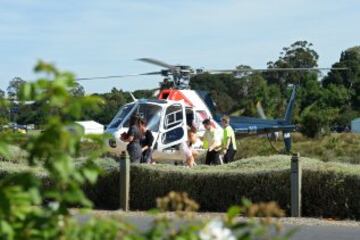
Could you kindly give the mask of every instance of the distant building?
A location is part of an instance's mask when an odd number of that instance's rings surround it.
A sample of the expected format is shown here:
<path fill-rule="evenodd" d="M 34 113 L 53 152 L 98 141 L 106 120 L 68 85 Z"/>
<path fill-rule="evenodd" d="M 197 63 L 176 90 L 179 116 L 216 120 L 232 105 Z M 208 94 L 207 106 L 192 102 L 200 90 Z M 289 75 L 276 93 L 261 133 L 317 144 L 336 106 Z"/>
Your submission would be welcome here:
<path fill-rule="evenodd" d="M 27 124 L 26 127 L 27 130 L 34 130 L 35 128 L 35 124 Z"/>
<path fill-rule="evenodd" d="M 351 121 L 351 132 L 356 133 L 360 133 L 360 118 L 358 118 Z"/>
<path fill-rule="evenodd" d="M 95 121 L 89 120 L 91 121 L 77 121 L 76 123 L 82 126 L 85 134 L 103 134 L 104 132 L 104 126 L 102 124 L 98 123 Z"/>

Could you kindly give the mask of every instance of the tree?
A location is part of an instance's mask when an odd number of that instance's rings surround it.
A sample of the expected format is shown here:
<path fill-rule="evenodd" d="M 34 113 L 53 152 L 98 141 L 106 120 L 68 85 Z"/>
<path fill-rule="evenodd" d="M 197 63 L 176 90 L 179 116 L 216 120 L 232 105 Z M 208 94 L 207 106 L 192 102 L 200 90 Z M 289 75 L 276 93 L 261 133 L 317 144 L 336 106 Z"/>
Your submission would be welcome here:
<path fill-rule="evenodd" d="M 297 90 L 297 98 L 294 112 L 294 120 L 302 125 L 302 130 L 305 135 L 312 137 L 317 136 L 321 131 L 329 129 L 332 124 L 337 121 L 342 105 L 346 103 L 347 97 L 343 87 L 336 87 L 324 88 L 320 81 L 318 81 L 319 73 L 312 71 L 291 71 L 279 72 L 278 71 L 263 73 L 270 86 L 279 86 L 280 90 L 280 97 L 285 102 L 288 97 L 288 93 L 287 88 L 289 84 L 296 84 L 300 86 Z M 318 66 L 317 62 L 319 57 L 312 44 L 306 41 L 296 41 L 288 47 L 284 47 L 278 59 L 274 62 L 268 62 L 268 68 L 313 68 Z M 279 106 L 285 106 L 283 104 Z"/>
<path fill-rule="evenodd" d="M 234 101 L 231 95 L 234 93 L 234 83 L 237 79 L 235 77 L 229 74 L 201 74 L 195 76 L 191 78 L 190 85 L 192 89 L 197 90 L 208 91 L 216 104 L 217 111 L 225 113 L 229 113 L 232 112 L 237 101 Z"/>
<path fill-rule="evenodd" d="M 119 110 L 120 107 L 127 103 L 131 101 L 129 94 L 125 94 L 123 91 L 116 88 L 112 88 L 111 92 L 102 94 L 94 94 L 95 96 L 99 96 L 103 98 L 104 102 L 104 104 L 101 110 L 101 111 L 95 113 L 91 111 L 86 111 L 85 116 L 85 118 L 90 119 L 92 119 L 99 122 L 103 124 L 109 124 L 112 119 L 116 114 Z"/>
<path fill-rule="evenodd" d="M 264 106 L 266 110 L 269 107 L 267 103 L 268 97 L 268 87 L 266 81 L 261 74 L 252 74 L 248 75 L 244 75 L 243 77 L 233 80 L 232 86 L 229 87 L 230 91 L 229 93 L 233 100 L 235 106 L 233 110 L 241 111 L 242 115 L 251 116 L 256 116 L 257 114 L 256 107 L 256 103 L 260 101 L 265 104 Z"/>
<path fill-rule="evenodd" d="M 1 88 L 0 91 L 0 99 L 4 99 L 5 97 L 5 90 L 4 92 Z"/>
<path fill-rule="evenodd" d="M 9 122 L 9 110 L 8 106 L 5 101 L 5 93 L 4 91 L 0 89 L 0 126 L 1 126 Z"/>
<path fill-rule="evenodd" d="M 317 102 L 313 104 L 304 109 L 304 110 L 301 114 L 301 119 L 302 129 L 301 129 L 304 134 L 309 137 L 317 137 L 323 132 L 321 131 L 327 132 L 330 124 L 332 122 L 337 118 L 338 114 L 338 109 L 334 108 L 325 108 L 319 103 Z"/>
<path fill-rule="evenodd" d="M 149 99 L 154 97 L 154 93 L 157 91 L 153 89 L 154 90 L 150 90 L 144 89 L 146 90 L 137 90 L 133 92 L 134 96 L 139 99 L 143 98 L 145 99 Z M 130 95 L 129 92 L 128 95 Z"/>
<path fill-rule="evenodd" d="M 318 67 L 317 62 L 319 57 L 316 51 L 312 49 L 313 44 L 306 41 L 296 41 L 288 47 L 284 47 L 280 55 L 279 59 L 274 62 L 271 61 L 267 63 L 269 69 L 274 68 L 309 68 Z M 307 81 L 317 80 L 317 73 L 311 72 L 292 72 L 269 72 L 264 74 L 269 84 L 278 84 L 280 88 L 283 95 L 285 94 L 288 84 L 298 84 L 302 85 Z"/>
<path fill-rule="evenodd" d="M 270 84 L 272 85 L 268 85 L 267 90 L 267 94 L 266 92 L 265 98 L 262 102 L 266 116 L 272 118 L 278 118 L 283 117 L 283 116 L 285 109 L 285 98 L 282 96 L 281 91 L 279 86 L 274 84 Z"/>
<path fill-rule="evenodd" d="M 7 94 L 9 99 L 11 100 L 15 100 L 17 99 L 17 95 L 22 85 L 26 83 L 26 81 L 25 81 L 19 77 L 14 77 L 9 83 L 9 85 L 7 89 Z"/>
<path fill-rule="evenodd" d="M 331 70 L 328 74 L 323 80 L 322 83 L 324 87 L 329 87 L 330 85 L 334 85 L 337 87 L 342 86 L 346 88 L 348 93 L 349 98 L 349 102 L 354 110 L 360 111 L 360 93 L 359 95 L 360 89 L 360 46 L 356 46 L 348 49 L 341 53 L 340 60 L 333 65 L 333 67 L 346 67 L 349 69 L 345 71 Z"/>
<path fill-rule="evenodd" d="M 83 86 L 77 82 L 75 82 L 73 87 L 71 87 L 69 92 L 70 92 L 71 95 L 76 96 L 84 96 L 85 94 L 85 90 Z"/>

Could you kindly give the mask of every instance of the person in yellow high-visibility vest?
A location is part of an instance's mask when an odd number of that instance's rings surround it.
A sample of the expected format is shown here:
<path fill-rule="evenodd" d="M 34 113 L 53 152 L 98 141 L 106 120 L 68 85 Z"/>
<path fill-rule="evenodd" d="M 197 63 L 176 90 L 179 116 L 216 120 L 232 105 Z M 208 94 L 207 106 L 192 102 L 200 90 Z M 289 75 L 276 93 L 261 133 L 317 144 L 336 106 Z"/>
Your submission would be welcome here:
<path fill-rule="evenodd" d="M 232 162 L 236 153 L 237 149 L 236 142 L 235 134 L 233 128 L 228 124 L 230 124 L 230 120 L 229 116 L 223 116 L 221 120 L 222 125 L 224 129 L 223 132 L 222 147 L 224 156 L 223 158 L 223 162 L 226 163 Z"/>
<path fill-rule="evenodd" d="M 203 145 L 204 149 L 207 149 L 206 160 L 205 162 L 207 165 L 214 164 L 216 165 L 221 164 L 220 158 L 221 144 L 221 136 L 216 129 L 212 126 L 211 121 L 210 119 L 206 119 L 202 122 L 205 128 L 206 129 L 203 138 L 202 136 Z"/>

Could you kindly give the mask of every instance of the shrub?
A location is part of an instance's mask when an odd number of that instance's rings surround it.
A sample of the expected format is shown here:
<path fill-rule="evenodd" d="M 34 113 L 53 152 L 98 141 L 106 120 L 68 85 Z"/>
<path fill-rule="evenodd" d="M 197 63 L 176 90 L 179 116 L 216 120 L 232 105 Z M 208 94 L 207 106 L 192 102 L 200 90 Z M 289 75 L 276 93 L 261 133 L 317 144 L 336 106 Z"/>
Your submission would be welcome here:
<path fill-rule="evenodd" d="M 254 202 L 276 201 L 289 215 L 290 209 L 290 157 L 277 155 L 270 157 L 261 157 L 245 159 L 224 166 L 199 166 L 193 169 L 187 169 L 179 167 L 166 165 L 131 165 L 130 208 L 134 210 L 147 210 L 156 206 L 156 198 L 164 195 L 171 191 L 187 192 L 191 198 L 197 201 L 201 207 L 199 211 L 210 211 L 221 212 L 226 211 L 227 207 L 241 203 L 242 198 L 246 197 Z M 325 163 L 317 160 L 302 158 L 303 167 L 302 202 L 303 215 L 310 217 L 327 217 L 360 219 L 360 194 L 358 190 L 360 186 L 360 166 L 336 163 Z M 119 172 L 112 162 L 112 167 L 108 168 L 107 172 L 101 177 L 95 187 L 86 187 L 86 192 L 97 208 L 108 209 L 117 209 L 119 205 Z"/>
<path fill-rule="evenodd" d="M 186 169 L 178 166 L 164 165 L 132 165 L 131 169 L 130 206 L 132 210 L 147 210 L 156 206 L 156 198 L 163 196 L 172 190 L 186 192 L 200 204 L 200 211 L 212 211 L 219 212 L 225 211 L 229 206 L 241 203 L 242 196 L 248 198 L 255 202 L 266 201 L 276 201 L 289 215 L 290 209 L 290 157 L 286 156 L 277 155 L 269 157 L 260 157 L 244 159 L 227 165 L 217 166 L 198 166 L 193 169 Z M 360 166 L 356 165 L 329 162 L 325 163 L 317 160 L 301 157 L 303 166 L 302 191 L 302 208 L 304 216 L 360 219 L 360 194 L 358 190 L 360 186 Z M 97 209 L 119 209 L 119 191 L 120 187 L 118 165 L 113 159 L 99 159 L 98 164 L 103 172 L 95 185 L 87 185 L 83 187 L 88 197 Z M 1 162 L 1 168 L 0 175 L 1 179 L 6 174 L 32 170 L 34 174 L 43 179 L 43 183 L 50 189 L 52 185 L 42 168 L 30 168 L 22 165 L 9 162 Z M 78 165 L 83 161 L 79 160 Z"/>

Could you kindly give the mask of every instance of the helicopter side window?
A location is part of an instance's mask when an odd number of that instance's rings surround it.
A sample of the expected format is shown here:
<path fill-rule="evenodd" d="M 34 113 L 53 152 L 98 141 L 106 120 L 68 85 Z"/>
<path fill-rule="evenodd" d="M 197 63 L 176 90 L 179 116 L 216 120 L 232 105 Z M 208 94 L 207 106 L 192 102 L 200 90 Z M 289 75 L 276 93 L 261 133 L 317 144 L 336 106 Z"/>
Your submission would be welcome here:
<path fill-rule="evenodd" d="M 168 146 L 171 145 L 175 146 L 176 145 L 183 139 L 185 135 L 184 124 L 183 124 L 185 120 L 184 117 L 184 107 L 180 104 L 174 104 L 172 105 L 167 107 L 165 114 L 164 129 L 167 130 L 162 134 L 161 139 L 161 143 Z"/>
<path fill-rule="evenodd" d="M 168 144 L 173 142 L 176 141 L 180 140 L 184 135 L 184 129 L 181 127 L 170 130 L 163 135 L 162 142 L 164 144 Z"/>
<path fill-rule="evenodd" d="M 110 129 L 113 128 L 117 128 L 119 125 L 123 120 L 126 116 L 131 110 L 133 108 L 134 104 L 129 104 L 131 105 L 126 105 L 122 107 L 110 123 L 108 128 Z"/>
<path fill-rule="evenodd" d="M 176 105 L 169 106 L 166 111 L 166 116 L 164 126 L 165 129 L 168 129 L 173 127 L 177 125 L 183 121 L 183 117 L 182 106 L 180 105 L 174 104 Z"/>

